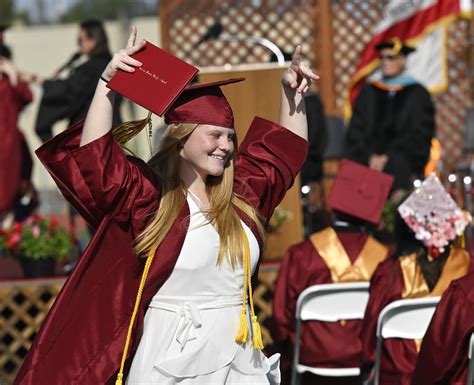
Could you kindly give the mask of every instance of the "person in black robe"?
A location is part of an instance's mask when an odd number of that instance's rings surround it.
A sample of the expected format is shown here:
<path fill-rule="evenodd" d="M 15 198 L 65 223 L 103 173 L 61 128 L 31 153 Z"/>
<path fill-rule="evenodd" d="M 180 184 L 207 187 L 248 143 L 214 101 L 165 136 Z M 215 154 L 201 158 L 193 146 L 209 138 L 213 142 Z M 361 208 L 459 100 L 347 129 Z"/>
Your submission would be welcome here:
<path fill-rule="evenodd" d="M 81 23 L 78 38 L 78 50 L 65 65 L 60 68 L 52 79 L 45 80 L 41 76 L 30 74 L 30 80 L 43 87 L 43 95 L 36 121 L 35 131 L 43 142 L 52 137 L 52 127 L 58 120 L 67 119 L 69 126 L 74 124 L 85 118 L 89 106 L 95 91 L 95 86 L 106 66 L 111 59 L 111 55 L 108 46 L 108 39 L 104 28 L 101 22 L 96 20 L 89 20 Z M 115 127 L 121 123 L 120 110 L 120 99 L 115 102 L 113 123 Z M 77 66 L 73 66 L 81 56 L 86 56 L 88 60 Z M 64 79 L 58 79 L 59 74 L 65 70 L 69 70 L 69 76 Z"/>
<path fill-rule="evenodd" d="M 414 179 L 424 179 L 424 168 L 429 158 L 431 141 L 435 134 L 435 110 L 429 92 L 413 78 L 402 74 L 405 68 L 407 55 L 416 50 L 404 44 L 398 38 L 376 45 L 381 60 L 382 78 L 378 81 L 374 81 L 365 85 L 362 89 L 356 100 L 351 121 L 347 130 L 345 141 L 345 156 L 379 171 L 383 171 L 394 176 L 393 190 L 403 189 L 408 190 L 412 189 Z"/>

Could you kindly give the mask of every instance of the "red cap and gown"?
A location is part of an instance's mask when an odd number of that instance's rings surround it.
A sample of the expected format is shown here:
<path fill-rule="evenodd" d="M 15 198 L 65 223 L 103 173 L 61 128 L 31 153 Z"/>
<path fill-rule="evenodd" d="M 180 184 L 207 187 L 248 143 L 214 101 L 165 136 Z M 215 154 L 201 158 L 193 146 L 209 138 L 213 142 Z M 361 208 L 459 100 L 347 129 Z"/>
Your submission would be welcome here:
<path fill-rule="evenodd" d="M 443 384 L 458 385 L 463 385 L 467 384 L 468 358 L 468 352 L 471 335 L 474 331 L 474 274 L 470 274 L 460 279 L 452 282 L 441 298 L 423 340 L 411 382 L 412 385 L 439 385 Z"/>
<path fill-rule="evenodd" d="M 16 385 L 114 384 L 145 259 L 136 256 L 132 249 L 132 242 L 145 228 L 160 204 L 160 179 L 141 159 L 125 156 L 110 132 L 86 145 L 79 147 L 83 123 L 79 123 L 47 142 L 38 150 L 37 154 L 67 199 L 96 230 L 92 240 L 65 284 L 43 324 L 14 383 Z M 278 124 L 256 117 L 238 150 L 235 162 L 234 191 L 248 201 L 263 217 L 266 224 L 294 180 L 305 159 L 307 148 L 305 140 Z M 133 332 L 128 357 L 129 362 L 138 344 L 148 303 L 170 275 L 180 253 L 189 223 L 189 206 L 185 203 L 168 233 L 158 248 L 148 275 Z M 166 115 L 167 122 L 185 122 L 217 124 L 233 128 L 233 112 L 222 94 L 217 97 L 224 107 L 215 110 L 215 98 L 225 81 L 184 91 Z M 252 230 L 263 249 L 261 240 L 255 224 L 242 213 L 238 212 L 242 219 Z"/>
<path fill-rule="evenodd" d="M 22 160 L 24 137 L 18 126 L 19 114 L 22 108 L 32 101 L 32 94 L 27 84 L 21 81 L 15 86 L 12 85 L 7 75 L 3 73 L 0 73 L 0 148 L 0 219 L 2 214 L 12 210 L 15 198 L 18 192 L 22 171 Z M 3 32 L 6 28 L 0 25 L 0 45 L 3 45 Z"/>
<path fill-rule="evenodd" d="M 365 231 L 358 229 L 341 230 L 330 227 L 310 235 L 308 239 L 289 248 L 281 265 L 275 288 L 273 307 L 272 336 L 276 343 L 276 350 L 282 350 L 282 378 L 288 377 L 291 366 L 295 334 L 294 318 L 297 298 L 302 291 L 312 285 L 343 282 L 368 281 L 379 262 L 383 261 L 388 255 L 389 250 Z M 330 207 L 343 213 L 367 222 L 378 223 L 392 183 L 392 177 L 347 160 L 342 160 L 328 200 Z M 351 320 L 343 322 L 328 322 L 308 321 L 303 325 L 301 338 L 300 362 L 305 365 L 330 368 L 341 367 L 359 367 L 361 363 L 360 320 Z M 331 378 L 309 376 L 303 379 L 303 383 L 320 384 L 331 384 Z M 337 384 L 353 384 L 358 381 L 352 377 L 347 379 L 336 379 Z"/>
<path fill-rule="evenodd" d="M 398 255 L 383 262 L 378 266 L 372 277 L 370 287 L 370 296 L 363 322 L 360 336 L 362 344 L 363 366 L 370 369 L 374 364 L 376 344 L 376 328 L 378 316 L 384 307 L 394 301 L 407 298 L 418 298 L 442 295 L 453 280 L 461 278 L 473 269 L 472 259 L 466 250 L 452 246 L 447 247 L 443 257 L 444 262 L 430 287 L 428 277 L 423 271 L 422 262 L 425 266 L 429 263 L 420 260 L 415 249 L 411 253 Z M 399 210 L 404 220 L 418 235 L 418 239 L 422 238 L 421 233 L 425 234 L 430 231 L 434 235 L 438 230 L 445 227 L 445 214 L 453 212 L 453 218 L 458 216 L 458 207 L 446 192 L 437 178 L 431 175 L 400 206 Z M 383 345 L 380 369 L 380 384 L 389 385 L 409 385 L 414 371 L 421 342 L 420 340 L 395 339 L 384 339 Z M 427 243 L 434 238 L 432 236 L 422 242 L 428 247 Z M 438 263 L 442 261 L 433 259 L 430 263 Z"/>

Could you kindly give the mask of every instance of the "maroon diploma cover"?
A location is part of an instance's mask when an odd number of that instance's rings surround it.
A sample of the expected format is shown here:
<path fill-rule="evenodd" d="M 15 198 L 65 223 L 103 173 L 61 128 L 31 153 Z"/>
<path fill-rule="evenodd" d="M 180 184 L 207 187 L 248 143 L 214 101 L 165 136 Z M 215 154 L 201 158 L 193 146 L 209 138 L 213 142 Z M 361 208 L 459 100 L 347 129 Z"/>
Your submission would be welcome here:
<path fill-rule="evenodd" d="M 145 108 L 162 117 L 183 90 L 191 81 L 198 72 L 197 68 L 179 59 L 160 48 L 147 41 L 143 49 L 131 56 L 144 64 L 132 73 L 119 70 L 109 82 L 107 86 L 111 89 L 119 93 Z"/>

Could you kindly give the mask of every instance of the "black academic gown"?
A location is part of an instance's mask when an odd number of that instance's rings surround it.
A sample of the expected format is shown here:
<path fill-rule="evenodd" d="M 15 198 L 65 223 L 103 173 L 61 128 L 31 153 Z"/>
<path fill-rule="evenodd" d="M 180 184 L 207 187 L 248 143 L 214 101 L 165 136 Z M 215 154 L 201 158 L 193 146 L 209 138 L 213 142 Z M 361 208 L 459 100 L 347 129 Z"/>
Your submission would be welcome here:
<path fill-rule="evenodd" d="M 389 158 L 384 171 L 394 176 L 393 190 L 412 188 L 412 178 L 422 178 L 424 167 L 429 158 L 431 141 L 435 133 L 435 114 L 434 107 L 428 92 L 422 85 L 416 83 L 405 86 L 397 91 L 391 91 L 375 82 L 364 86 L 356 101 L 350 123 L 347 131 L 345 143 L 345 156 L 357 162 L 367 165 L 371 154 L 387 154 Z"/>
<path fill-rule="evenodd" d="M 111 58 L 110 54 L 105 53 L 99 55 L 93 56 L 85 62 L 72 70 L 69 77 L 65 79 L 50 80 L 46 80 L 43 85 L 43 95 L 37 117 L 35 131 L 44 142 L 52 137 L 52 127 L 57 121 L 68 118 L 70 127 L 85 118 L 99 79 L 104 70 Z M 116 101 L 114 106 L 113 125 L 116 126 L 121 123 L 120 112 L 120 97 L 116 97 Z"/>

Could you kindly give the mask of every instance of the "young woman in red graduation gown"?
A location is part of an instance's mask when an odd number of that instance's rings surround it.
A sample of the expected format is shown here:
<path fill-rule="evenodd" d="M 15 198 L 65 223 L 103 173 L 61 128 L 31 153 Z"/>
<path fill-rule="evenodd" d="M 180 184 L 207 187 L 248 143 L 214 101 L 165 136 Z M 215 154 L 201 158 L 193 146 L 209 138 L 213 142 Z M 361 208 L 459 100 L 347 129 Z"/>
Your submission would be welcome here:
<path fill-rule="evenodd" d="M 217 85 L 183 92 L 166 116 L 169 126 L 160 151 L 147 164 L 133 157 L 126 157 L 111 135 L 113 92 L 100 80 L 85 122 L 74 126 L 44 145 L 37 153 L 66 197 L 97 231 L 54 304 L 15 381 L 15 385 L 113 384 L 119 369 L 132 313 L 138 316 L 131 331 L 124 380 L 131 364 L 128 385 L 140 383 L 278 383 L 278 357 L 268 359 L 261 354 L 256 319 L 247 320 L 246 292 L 250 283 L 250 267 L 255 278 L 263 243 L 263 230 L 276 206 L 292 183 L 305 159 L 307 127 L 302 94 L 317 77 L 301 61 L 301 51 L 297 47 L 291 65 L 282 77 L 282 92 L 279 124 L 256 117 L 237 151 L 231 108 Z M 129 56 L 142 48 L 144 43 L 134 44 L 137 30 L 133 28 L 126 48 L 115 55 L 102 75 L 107 81 L 119 70 L 132 72 L 142 64 Z M 149 268 L 140 303 L 134 313 L 134 305 L 144 265 Z M 194 215 L 204 215 L 205 221 L 193 226 Z M 200 240 L 194 232 L 199 230 L 208 232 Z M 148 267 L 145 262 L 147 255 L 154 258 Z"/>
<path fill-rule="evenodd" d="M 465 385 L 467 381 L 468 363 L 468 352 L 471 335 L 474 331 L 474 274 L 470 274 L 460 279 L 452 282 L 450 286 L 443 295 L 437 307 L 423 340 L 413 376 L 411 381 L 411 385 Z"/>
<path fill-rule="evenodd" d="M 401 218 L 397 217 L 396 229 L 400 239 L 397 248 L 393 257 L 379 264 L 371 279 L 370 288 L 370 297 L 362 325 L 361 333 L 363 364 L 368 373 L 374 365 L 376 342 L 376 328 L 378 316 L 384 307 L 394 301 L 407 298 L 417 298 L 442 295 L 453 280 L 460 278 L 474 270 L 472 259 L 467 251 L 456 246 L 452 243 L 446 247 L 445 251 L 435 258 L 430 257 L 427 247 L 415 238 L 413 234 L 403 222 Z M 383 344 L 380 372 L 380 385 L 410 385 L 417 360 L 421 341 L 404 339 L 386 339 Z"/>
<path fill-rule="evenodd" d="M 23 153 L 23 149 L 27 149 L 24 136 L 17 126 L 20 110 L 32 101 L 32 94 L 27 83 L 23 81 L 11 60 L 11 54 L 10 49 L 0 41 L 0 139 L 0 227 L 11 225 L 14 219 L 14 208 L 15 200 L 20 189 L 20 185 L 22 178 L 22 169 L 25 165 L 25 155 L 30 156 L 27 152 Z"/>

